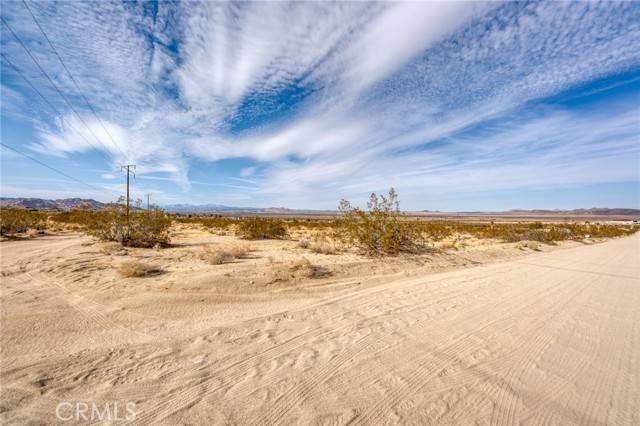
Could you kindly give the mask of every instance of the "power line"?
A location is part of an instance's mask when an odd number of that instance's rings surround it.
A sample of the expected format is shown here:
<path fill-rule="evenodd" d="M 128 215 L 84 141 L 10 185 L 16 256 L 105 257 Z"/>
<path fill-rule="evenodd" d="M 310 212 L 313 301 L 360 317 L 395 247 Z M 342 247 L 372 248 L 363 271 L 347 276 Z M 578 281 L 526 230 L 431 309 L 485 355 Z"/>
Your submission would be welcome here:
<path fill-rule="evenodd" d="M 103 129 L 110 139 L 114 146 L 124 158 L 128 158 L 120 148 L 119 148 L 113 137 L 108 130 L 104 123 L 100 118 L 91 104 L 80 88 L 76 80 L 71 73 L 57 50 L 53 45 L 51 41 L 33 13 L 25 0 L 22 0 L 22 2 L 46 40 L 54 53 L 62 65 L 64 69 L 74 84 L 78 92 L 81 95 L 85 102 L 101 125 Z"/>
<path fill-rule="evenodd" d="M 87 129 L 94 137 L 104 148 L 105 150 L 109 151 L 108 147 L 98 138 L 95 134 L 76 110 L 68 99 L 62 92 L 58 87 L 53 80 L 40 64 L 35 58 L 27 47 L 4 18 L 0 16 L 1 20 L 10 31 L 14 37 L 26 52 L 42 73 L 48 80 L 57 92 L 65 101 L 73 112 Z M 97 149 L 93 144 L 92 146 Z"/>
<path fill-rule="evenodd" d="M 63 60 L 61 56 L 53 45 L 49 38 L 25 0 L 21 0 L 46 40 L 74 84 L 76 88 L 100 123 L 106 133 L 114 144 L 114 145 L 124 157 L 129 158 L 117 145 L 113 137 L 110 133 L 97 113 L 80 88 L 78 84 Z M 148 83 L 144 85 L 155 94 L 158 98 L 160 95 L 156 89 L 150 84 Z"/>
<path fill-rule="evenodd" d="M 59 170 L 30 156 L 29 155 L 1 142 L 0 141 L 0 145 L 17 153 L 24 157 L 29 159 L 57 173 L 67 178 L 101 192 L 105 190 L 92 185 L 82 181 Z"/>
<path fill-rule="evenodd" d="M 70 128 L 78 133 L 84 140 L 86 142 L 95 149 L 97 150 L 98 154 L 102 156 L 108 164 L 112 161 L 107 157 L 90 141 L 86 137 L 83 133 L 78 131 L 68 122 L 64 119 L 64 115 L 49 101 L 21 71 L 4 53 L 0 52 L 0 55 L 25 81 L 45 102 L 60 118 L 60 120 L 64 123 Z"/>

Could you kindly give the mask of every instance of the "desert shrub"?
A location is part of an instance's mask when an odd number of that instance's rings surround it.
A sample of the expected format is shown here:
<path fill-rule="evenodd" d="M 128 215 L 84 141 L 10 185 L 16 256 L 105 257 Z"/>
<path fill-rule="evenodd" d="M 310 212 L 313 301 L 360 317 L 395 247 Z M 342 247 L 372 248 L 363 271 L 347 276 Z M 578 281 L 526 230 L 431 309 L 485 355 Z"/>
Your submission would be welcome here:
<path fill-rule="evenodd" d="M 158 274 L 163 271 L 158 267 L 153 265 L 147 264 L 137 261 L 129 261 L 123 263 L 119 266 L 118 271 L 121 276 L 126 278 L 135 277 L 144 277 Z"/>
<path fill-rule="evenodd" d="M 199 257 L 206 262 L 212 265 L 220 265 L 226 263 L 232 262 L 236 258 L 240 258 L 247 254 L 247 250 L 239 247 L 234 247 L 230 250 L 213 249 L 210 245 L 205 245 L 202 252 Z"/>
<path fill-rule="evenodd" d="M 327 241 L 316 241 L 311 243 L 309 247 L 310 250 L 315 253 L 328 255 L 337 253 L 337 250 L 335 246 Z"/>
<path fill-rule="evenodd" d="M 309 248 L 310 244 L 308 240 L 300 240 L 298 244 L 299 247 L 305 249 Z"/>
<path fill-rule="evenodd" d="M 468 235 L 478 238 L 490 238 L 505 242 L 534 241 L 545 244 L 553 244 L 557 241 L 574 240 L 581 240 L 587 238 L 608 238 L 629 235 L 637 231 L 631 227 L 616 225 L 606 225 L 586 223 L 582 224 L 574 223 L 544 223 L 540 222 L 526 223 L 494 223 L 438 222 L 429 222 L 425 221 L 415 224 L 426 237 L 438 240 L 453 234 Z"/>
<path fill-rule="evenodd" d="M 50 215 L 49 219 L 54 222 L 59 223 L 80 225 L 81 226 L 87 225 L 95 222 L 102 213 L 102 211 L 95 211 L 78 209 L 74 209 L 69 211 L 61 212 Z"/>
<path fill-rule="evenodd" d="M 9 235 L 21 233 L 24 233 L 30 230 L 42 230 L 46 228 L 46 217 L 43 213 L 17 208 L 0 208 L 0 235 Z"/>
<path fill-rule="evenodd" d="M 312 264 L 309 260 L 303 257 L 294 262 L 290 265 L 289 270 L 293 275 L 294 277 L 311 278 L 320 278 L 325 276 L 330 275 L 330 271 L 323 267 L 316 265 Z"/>
<path fill-rule="evenodd" d="M 178 216 L 174 219 L 180 223 L 189 223 L 198 224 L 209 230 L 227 230 L 230 226 L 236 222 L 234 219 L 226 217 L 216 216 Z"/>
<path fill-rule="evenodd" d="M 518 246 L 518 248 L 522 249 L 526 249 L 527 248 L 536 251 L 541 251 L 541 249 L 539 243 L 535 241 L 522 241 Z"/>
<path fill-rule="evenodd" d="M 427 221 L 423 221 L 414 223 L 413 226 L 417 227 L 422 234 L 431 239 L 436 241 L 440 241 L 452 235 L 453 231 L 453 227 L 448 224 L 449 223 L 439 221 L 435 222 Z"/>
<path fill-rule="evenodd" d="M 234 246 L 229 249 L 229 253 L 235 258 L 237 259 L 241 259 L 246 257 L 250 250 L 250 249 L 244 246 Z"/>
<path fill-rule="evenodd" d="M 232 254 L 226 251 L 216 250 L 205 254 L 203 258 L 207 262 L 212 265 L 219 265 L 225 263 L 231 262 L 235 259 Z"/>
<path fill-rule="evenodd" d="M 287 231 L 283 222 L 284 221 L 269 218 L 253 217 L 248 217 L 238 221 L 236 230 L 236 234 L 242 238 L 251 240 L 260 239 L 279 239 L 287 237 Z"/>
<path fill-rule="evenodd" d="M 339 210 L 342 216 L 337 220 L 338 231 L 335 236 L 356 247 L 365 253 L 372 256 L 389 255 L 396 255 L 402 252 L 413 253 L 419 252 L 423 248 L 421 232 L 413 224 L 402 220 L 397 194 L 392 187 L 387 196 L 371 194 L 367 211 L 352 207 L 348 201 L 344 200 L 340 201 Z"/>
<path fill-rule="evenodd" d="M 99 212 L 95 212 L 86 218 L 87 222 L 83 224 L 86 228 L 86 232 L 104 241 L 116 241 L 125 246 L 150 248 L 157 246 L 166 246 L 170 243 L 169 229 L 171 225 L 171 219 L 162 211 L 157 209 L 138 211 L 131 211 L 128 219 L 125 212 L 125 206 L 116 205 Z"/>

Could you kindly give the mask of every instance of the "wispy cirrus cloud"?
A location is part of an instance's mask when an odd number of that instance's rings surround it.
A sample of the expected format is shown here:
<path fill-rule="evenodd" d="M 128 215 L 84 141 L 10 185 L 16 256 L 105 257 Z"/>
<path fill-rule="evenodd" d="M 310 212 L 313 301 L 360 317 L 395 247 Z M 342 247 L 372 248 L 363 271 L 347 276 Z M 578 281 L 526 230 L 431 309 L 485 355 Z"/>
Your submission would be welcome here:
<path fill-rule="evenodd" d="M 82 116 L 103 144 L 95 144 L 116 163 L 134 160 L 145 173 L 165 176 L 188 194 L 197 174 L 209 164 L 238 159 L 235 178 L 251 177 L 257 186 L 233 188 L 234 194 L 218 192 L 219 196 L 286 204 L 285 193 L 294 203 L 328 207 L 340 196 L 356 196 L 394 184 L 413 194 L 432 193 L 433 186 L 449 190 L 517 188 L 538 185 L 637 179 L 637 170 L 628 159 L 639 158 L 633 143 L 633 116 L 623 109 L 610 113 L 577 113 L 565 105 L 526 113 L 528 106 L 595 79 L 631 70 L 640 64 L 640 6 L 629 2 L 497 3 L 458 2 L 394 3 L 339 2 L 167 3 L 133 5 L 117 3 L 50 3 L 32 3 L 34 12 L 97 109 L 102 122 L 93 117 L 20 3 L 9 3 L 3 14 L 66 93 L 70 93 Z M 67 155 L 95 150 L 90 134 L 34 68 L 3 25 L 3 49 L 66 115 L 42 120 L 46 105 L 36 104 L 35 124 L 38 140 L 29 145 L 42 154 Z M 14 74 L 3 82 L 3 91 L 18 99 L 30 92 Z M 17 101 L 14 113 L 24 109 Z"/>

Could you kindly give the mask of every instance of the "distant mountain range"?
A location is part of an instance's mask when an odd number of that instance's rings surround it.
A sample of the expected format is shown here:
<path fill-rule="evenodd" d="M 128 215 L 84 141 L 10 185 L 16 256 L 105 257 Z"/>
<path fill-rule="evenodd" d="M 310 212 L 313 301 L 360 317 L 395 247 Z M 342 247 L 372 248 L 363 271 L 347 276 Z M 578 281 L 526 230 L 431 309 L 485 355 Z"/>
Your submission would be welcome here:
<path fill-rule="evenodd" d="M 0 206 L 5 207 L 13 207 L 29 209 L 50 210 L 69 210 L 79 208 L 102 209 L 107 205 L 92 199 L 73 198 L 52 200 L 37 198 L 14 198 L 0 197 Z"/>
<path fill-rule="evenodd" d="M 523 210 L 519 209 L 502 212 L 444 212 L 434 211 L 406 212 L 413 215 L 426 216 L 445 216 L 449 215 L 472 216 L 594 216 L 640 216 L 640 209 L 622 208 L 591 208 L 589 209 L 557 210 Z M 195 205 L 189 204 L 171 204 L 160 206 L 168 212 L 186 214 L 228 214 L 233 213 L 246 214 L 297 215 L 334 215 L 337 211 L 329 210 L 316 210 L 294 209 L 279 207 L 262 208 L 229 206 L 216 204 Z M 14 198 L 0 197 L 0 207 L 15 207 L 28 209 L 55 210 L 68 210 L 76 208 L 102 209 L 108 205 L 92 199 L 73 198 L 52 200 L 37 198 Z"/>
<path fill-rule="evenodd" d="M 272 207 L 266 208 L 246 207 L 230 206 L 215 204 L 196 205 L 186 204 L 171 204 L 161 206 L 164 210 L 175 213 L 181 213 L 186 214 L 190 213 L 195 214 L 233 213 L 265 214 L 284 215 L 291 214 L 324 215 L 328 214 L 333 215 L 337 211 L 323 210 L 290 209 L 283 207 Z"/>

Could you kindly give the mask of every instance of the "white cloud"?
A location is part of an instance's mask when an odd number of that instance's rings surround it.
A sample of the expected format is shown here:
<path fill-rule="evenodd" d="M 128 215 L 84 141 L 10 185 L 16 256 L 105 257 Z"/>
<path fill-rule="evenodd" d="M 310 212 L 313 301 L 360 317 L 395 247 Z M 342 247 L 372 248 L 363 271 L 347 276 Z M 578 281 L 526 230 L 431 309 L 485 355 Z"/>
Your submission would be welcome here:
<path fill-rule="evenodd" d="M 388 9 L 381 13 L 366 25 L 366 29 L 348 47 L 344 55 L 347 63 L 343 74 L 348 86 L 354 89 L 361 90 L 374 83 L 387 77 L 434 43 L 451 33 L 471 17 L 481 4 L 470 2 L 397 2 L 390 4 Z"/>
<path fill-rule="evenodd" d="M 460 190 L 476 184 L 488 188 L 530 186 L 541 169 L 558 182 L 603 181 L 633 177 L 628 159 L 637 154 L 628 143 L 630 122 L 598 116 L 605 134 L 577 115 L 558 109 L 513 124 L 512 112 L 531 102 L 602 76 L 622 71 L 640 63 L 640 8 L 631 3 L 469 3 L 461 2 L 365 3 L 353 2 L 159 3 L 156 15 L 144 15 L 140 6 L 116 3 L 34 3 L 32 8 L 98 112 L 99 120 L 90 112 L 20 4 L 8 2 L 2 10 L 61 88 L 74 100 L 90 132 L 39 75 L 21 49 L 3 27 L 2 47 L 64 114 L 42 124 L 42 112 L 48 109 L 35 98 L 38 141 L 29 145 L 43 155 L 70 155 L 98 149 L 110 159 L 110 168 L 124 162 L 135 162 L 141 175 L 159 174 L 191 192 L 189 173 L 194 160 L 212 162 L 234 158 L 252 159 L 261 167 L 240 165 L 237 175 L 251 178 L 249 188 L 234 188 L 233 198 L 255 197 L 254 184 L 272 201 L 284 195 L 302 203 L 318 200 L 320 192 L 335 201 L 336 193 L 358 194 L 397 182 L 415 193 L 439 185 Z M 460 136 L 465 128 L 500 118 L 505 126 L 477 139 Z M 280 98 L 282 91 L 295 85 L 313 90 L 301 101 Z M 29 90 L 16 78 L 10 87 L 3 82 L 3 95 L 16 99 Z M 518 158 L 538 158 L 530 146 L 538 146 L 551 161 L 546 169 L 539 163 L 522 164 Z M 25 101 L 3 106 L 3 113 L 24 113 Z M 607 154 L 603 140 L 632 156 Z M 269 112 L 284 105 L 292 110 L 269 121 Z M 248 123 L 246 131 L 231 131 L 233 122 Z M 573 123 L 579 123 L 600 138 L 589 138 Z M 423 147 L 445 140 L 447 145 L 434 151 Z M 563 163 L 567 150 L 576 154 L 573 164 Z M 503 173 L 515 173 L 514 178 L 500 184 Z M 557 139 L 558 148 L 538 145 Z M 255 124 L 251 120 L 262 113 L 268 118 Z M 598 177 L 590 169 L 601 163 Z"/>
<path fill-rule="evenodd" d="M 246 177 L 252 176 L 256 171 L 257 168 L 255 167 L 247 167 L 242 169 L 241 168 L 240 174 L 241 176 Z"/>

